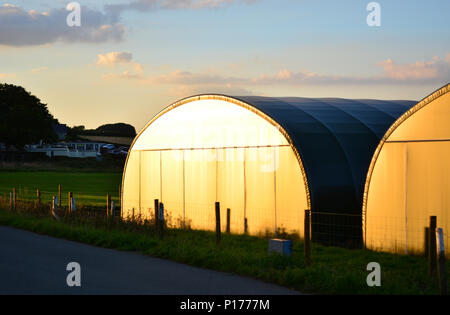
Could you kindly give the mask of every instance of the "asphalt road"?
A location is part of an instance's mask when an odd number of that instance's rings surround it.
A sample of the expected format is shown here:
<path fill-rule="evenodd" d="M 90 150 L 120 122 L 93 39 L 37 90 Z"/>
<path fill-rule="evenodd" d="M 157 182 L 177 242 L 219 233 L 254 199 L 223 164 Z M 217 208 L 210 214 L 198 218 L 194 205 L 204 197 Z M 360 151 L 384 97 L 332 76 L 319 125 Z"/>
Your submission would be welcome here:
<path fill-rule="evenodd" d="M 198 268 L 162 259 L 142 255 L 135 253 L 106 249 L 75 242 L 54 238 L 8 227 L 0 226 L 0 294 L 139 294 L 222 295 L 251 295 L 300 294 L 298 292 L 282 287 L 245 277 Z M 76 262 L 80 265 L 81 287 L 69 287 L 65 281 L 72 270 L 67 271 L 66 267 L 71 262 Z"/>

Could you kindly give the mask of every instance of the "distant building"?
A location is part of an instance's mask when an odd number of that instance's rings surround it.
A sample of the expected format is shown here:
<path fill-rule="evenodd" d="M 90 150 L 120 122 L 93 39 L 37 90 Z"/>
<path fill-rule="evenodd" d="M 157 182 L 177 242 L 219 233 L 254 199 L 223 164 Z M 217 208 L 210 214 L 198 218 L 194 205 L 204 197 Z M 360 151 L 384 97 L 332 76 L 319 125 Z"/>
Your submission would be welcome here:
<path fill-rule="evenodd" d="M 24 148 L 29 152 L 43 152 L 49 157 L 53 158 L 59 156 L 75 158 L 101 157 L 100 148 L 104 143 L 97 142 L 81 141 L 74 142 L 60 143 L 45 145 L 28 145 Z"/>

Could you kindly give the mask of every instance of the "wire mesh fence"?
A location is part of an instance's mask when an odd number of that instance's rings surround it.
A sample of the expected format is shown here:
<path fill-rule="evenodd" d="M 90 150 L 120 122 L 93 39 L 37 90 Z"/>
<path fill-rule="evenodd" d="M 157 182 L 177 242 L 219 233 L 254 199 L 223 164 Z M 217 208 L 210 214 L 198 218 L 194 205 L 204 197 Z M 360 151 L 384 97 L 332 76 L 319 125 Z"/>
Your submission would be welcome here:
<path fill-rule="evenodd" d="M 362 225 L 362 215 L 354 214 L 337 213 L 327 212 L 321 212 L 311 211 L 311 229 L 312 241 L 318 242 L 327 245 L 341 246 L 351 248 L 363 248 Z"/>
<path fill-rule="evenodd" d="M 372 216 L 364 224 L 362 215 L 357 214 L 311 211 L 310 224 L 312 241 L 320 244 L 352 248 L 367 248 L 372 250 L 406 254 L 421 255 L 427 252 L 427 242 L 429 221 L 429 217 L 380 217 Z M 224 233 L 228 231 L 233 234 L 250 234 L 269 238 L 274 237 L 290 239 L 304 239 L 304 216 L 296 215 L 287 216 L 283 215 L 284 219 L 269 209 L 261 208 L 232 208 L 221 205 L 220 212 L 220 230 Z M 200 203 L 164 202 L 164 223 L 166 227 L 176 229 L 187 229 L 211 231 L 216 231 L 216 222 L 215 203 Z M 33 209 L 44 215 L 51 215 L 51 206 L 53 197 L 57 197 L 59 193 L 58 188 L 53 191 L 40 191 L 40 200 L 36 190 L 21 186 L 16 188 L 14 197 L 13 190 L 0 189 L 0 202 L 4 208 L 11 208 L 11 198 L 15 199 L 14 210 L 25 212 Z M 151 225 L 155 223 L 156 214 L 154 202 L 148 203 L 145 207 L 121 210 L 119 195 L 110 197 L 115 209 L 114 215 L 126 221 L 141 225 Z M 107 217 L 107 200 L 106 196 L 84 194 L 80 195 L 73 191 L 73 196 L 76 201 L 76 211 L 78 215 L 88 218 Z M 57 213 L 62 216 L 70 214 L 68 192 L 61 192 L 61 200 L 57 201 Z M 448 231 L 446 226 L 438 224 L 438 227 L 443 227 L 443 235 L 447 258 L 450 251 L 450 240 Z M 285 209 L 284 213 L 303 212 L 295 209 Z M 445 222 L 445 218 L 440 220 L 438 222 Z"/>
<path fill-rule="evenodd" d="M 40 202 L 47 203 L 51 202 L 53 197 L 58 198 L 58 205 L 65 206 L 69 206 L 69 191 L 65 190 L 61 191 L 60 201 L 59 198 L 59 190 L 57 185 L 53 191 L 36 189 L 24 186 L 18 186 L 7 189 L 9 188 L 0 187 L 0 197 L 4 200 L 9 200 L 10 194 L 15 191 L 16 199 L 18 200 L 32 202 L 36 201 L 40 198 Z M 104 195 L 94 192 L 82 192 L 72 191 L 73 197 L 78 205 L 97 207 L 106 206 L 106 194 Z M 111 201 L 115 202 L 116 206 L 120 205 L 120 195 L 116 192 L 109 195 L 111 196 Z"/>

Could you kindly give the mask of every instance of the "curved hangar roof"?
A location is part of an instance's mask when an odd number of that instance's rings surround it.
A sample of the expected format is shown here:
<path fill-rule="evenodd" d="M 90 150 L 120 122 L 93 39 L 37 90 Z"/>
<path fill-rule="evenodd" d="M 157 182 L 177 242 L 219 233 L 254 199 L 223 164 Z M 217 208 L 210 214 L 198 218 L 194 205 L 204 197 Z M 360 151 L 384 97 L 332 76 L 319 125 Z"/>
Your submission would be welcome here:
<path fill-rule="evenodd" d="M 302 160 L 308 182 L 310 193 L 311 209 L 319 211 L 342 210 L 360 212 L 366 175 L 374 152 L 384 134 L 395 120 L 416 103 L 415 101 L 356 100 L 333 98 L 301 98 L 297 97 L 277 98 L 251 96 L 238 98 L 263 112 L 279 123 L 289 135 Z"/>
<path fill-rule="evenodd" d="M 254 96 L 234 97 L 207 94 L 190 97 L 179 101 L 169 106 L 153 118 L 146 127 L 170 110 L 174 108 L 193 101 L 204 99 L 220 99 L 244 107 L 261 115 L 266 119 L 271 119 L 280 126 L 283 132 L 299 155 L 305 171 L 310 195 L 309 203 L 312 210 L 321 211 L 340 211 L 361 213 L 362 198 L 367 171 L 374 152 L 381 139 L 393 122 L 417 102 L 413 101 L 357 100 L 333 98 L 314 98 L 286 97 L 279 98 Z"/>

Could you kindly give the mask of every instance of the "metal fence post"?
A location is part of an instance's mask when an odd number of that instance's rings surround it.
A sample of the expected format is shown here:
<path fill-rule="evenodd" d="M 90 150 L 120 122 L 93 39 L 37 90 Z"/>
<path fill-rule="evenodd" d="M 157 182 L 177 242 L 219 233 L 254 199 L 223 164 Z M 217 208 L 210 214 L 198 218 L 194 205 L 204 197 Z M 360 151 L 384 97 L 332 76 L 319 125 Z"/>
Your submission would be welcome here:
<path fill-rule="evenodd" d="M 164 205 L 161 201 L 161 203 L 159 203 L 159 224 L 158 231 L 159 239 L 162 240 L 164 235 L 164 223 L 165 225 L 164 218 Z"/>
<path fill-rule="evenodd" d="M 310 254 L 311 256 L 310 238 L 311 230 L 310 232 L 311 220 L 311 216 L 310 218 L 311 211 L 309 210 L 305 210 L 304 227 L 304 253 L 305 265 L 309 265 L 311 263 L 311 259 Z"/>
<path fill-rule="evenodd" d="M 430 277 L 434 278 L 436 274 L 437 257 L 436 240 L 436 226 L 437 220 L 436 216 L 430 216 L 429 237 L 429 246 L 428 250 L 429 254 L 429 273 Z"/>
<path fill-rule="evenodd" d="M 155 216 L 154 221 L 155 219 L 154 225 L 155 223 L 155 229 L 156 233 L 158 233 L 159 221 L 159 201 L 160 200 L 156 199 L 154 201 L 154 212 Z"/>
<path fill-rule="evenodd" d="M 216 243 L 219 244 L 221 240 L 221 234 L 220 217 L 220 203 L 216 201 L 215 206 L 216 226 Z"/>
<path fill-rule="evenodd" d="M 441 295 L 446 295 L 447 293 L 447 289 L 446 270 L 445 265 L 446 261 L 445 256 L 445 252 L 444 241 L 443 230 L 442 228 L 438 228 L 436 232 L 437 243 L 438 265 L 438 271 L 440 287 L 440 291 Z"/>
<path fill-rule="evenodd" d="M 57 204 L 56 199 L 55 201 L 56 197 L 54 196 L 52 196 L 51 213 L 53 217 L 57 220 L 61 220 L 60 219 L 56 212 Z"/>

